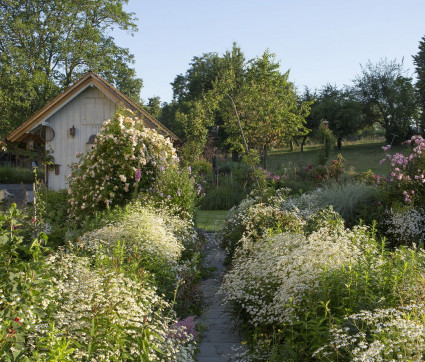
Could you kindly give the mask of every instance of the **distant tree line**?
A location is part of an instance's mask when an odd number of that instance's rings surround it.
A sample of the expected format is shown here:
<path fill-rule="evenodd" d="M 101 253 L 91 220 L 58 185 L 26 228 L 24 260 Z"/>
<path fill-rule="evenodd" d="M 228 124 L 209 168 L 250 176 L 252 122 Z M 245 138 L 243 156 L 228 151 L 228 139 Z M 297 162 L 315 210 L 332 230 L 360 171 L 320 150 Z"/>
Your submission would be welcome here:
<path fill-rule="evenodd" d="M 303 149 L 308 139 L 316 134 L 324 120 L 337 138 L 337 147 L 341 149 L 343 140 L 366 129 L 381 128 L 387 143 L 400 143 L 415 133 L 423 133 L 425 126 L 425 36 L 420 43 L 418 55 L 413 56 L 417 77 L 416 83 L 408 76 L 403 64 L 394 60 L 382 59 L 375 64 L 369 62 L 361 67 L 361 72 L 354 79 L 351 86 L 338 87 L 328 83 L 318 90 L 305 89 L 301 94 L 288 79 L 289 71 L 282 74 L 274 55 L 267 51 L 260 57 L 247 61 L 241 49 L 234 43 L 232 50 L 220 55 L 216 53 L 207 53 L 193 58 L 187 73 L 177 75 L 173 82 L 173 101 L 161 104 L 159 97 L 150 98 L 146 107 L 185 142 L 186 157 L 193 159 L 201 155 L 209 139 L 213 138 L 212 146 L 225 152 L 245 153 L 241 131 L 242 127 L 249 148 L 258 149 L 264 156 L 270 147 L 296 143 Z"/>
<path fill-rule="evenodd" d="M 173 99 L 170 103 L 162 103 L 159 97 L 149 98 L 144 107 L 182 139 L 182 155 L 188 162 L 199 159 L 208 148 L 212 152 L 233 153 L 234 157 L 255 150 L 262 154 L 265 167 L 268 149 L 296 143 L 302 148 L 325 120 L 336 137 L 338 149 L 342 146 L 343 140 L 363 129 L 377 125 L 383 130 L 387 142 L 400 142 L 425 128 L 425 36 L 419 42 L 419 51 L 413 57 L 417 78 L 415 82 L 407 74 L 402 62 L 384 59 L 375 64 L 368 62 L 354 79 L 352 85 L 343 87 L 327 84 L 317 90 L 305 89 L 300 93 L 289 79 L 289 71 L 281 72 L 276 56 L 267 50 L 260 56 L 248 61 L 237 44 L 223 54 L 207 53 L 194 57 L 186 73 L 177 75 L 172 83 Z M 134 14 L 125 12 L 122 7 L 128 0 L 100 0 L 93 2 L 46 0 L 5 0 L 0 3 L 0 137 L 4 137 L 61 92 L 89 69 L 94 70 L 124 93 L 140 103 L 142 80 L 137 78 L 133 67 L 134 58 L 128 49 L 118 47 L 109 33 L 110 28 L 118 27 L 132 34 L 137 30 Z"/>

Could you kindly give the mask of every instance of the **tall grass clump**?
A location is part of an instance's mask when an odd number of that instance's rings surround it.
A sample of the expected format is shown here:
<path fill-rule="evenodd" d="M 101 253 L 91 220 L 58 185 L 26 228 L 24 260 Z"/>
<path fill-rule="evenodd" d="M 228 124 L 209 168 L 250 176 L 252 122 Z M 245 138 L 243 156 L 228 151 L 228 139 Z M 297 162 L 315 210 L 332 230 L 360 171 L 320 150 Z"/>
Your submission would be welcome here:
<path fill-rule="evenodd" d="M 332 205 L 333 209 L 339 213 L 344 219 L 348 225 L 352 225 L 357 218 L 362 208 L 367 204 L 370 206 L 372 200 L 378 196 L 378 192 L 376 187 L 359 182 L 353 181 L 347 181 L 349 182 L 340 183 L 334 182 L 326 184 L 317 191 L 318 195 L 317 202 L 319 207 L 322 208 Z"/>

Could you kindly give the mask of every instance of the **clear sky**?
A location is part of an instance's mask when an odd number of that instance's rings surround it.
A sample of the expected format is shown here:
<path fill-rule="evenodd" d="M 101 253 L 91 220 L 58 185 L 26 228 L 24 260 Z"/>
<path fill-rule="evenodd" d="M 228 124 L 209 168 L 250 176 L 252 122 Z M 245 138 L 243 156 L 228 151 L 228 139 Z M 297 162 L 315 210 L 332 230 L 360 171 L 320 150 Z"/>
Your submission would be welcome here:
<path fill-rule="evenodd" d="M 146 101 L 151 96 L 160 96 L 162 101 L 170 101 L 172 97 L 171 83 L 177 74 L 185 73 L 193 57 L 209 52 L 223 53 L 231 48 L 233 42 L 237 42 L 248 59 L 261 55 L 267 48 L 276 55 L 281 64 L 282 71 L 290 70 L 290 79 L 301 90 L 304 86 L 319 88 L 329 82 L 339 86 L 351 84 L 352 79 L 360 72 L 360 64 L 366 64 L 368 60 L 376 62 L 381 58 L 404 60 L 405 68 L 410 70 L 409 75 L 414 76 L 412 55 L 417 54 L 420 39 L 425 35 L 425 0 L 155 0 L 151 1 L 130 0 L 126 10 L 136 14 L 139 31 L 132 37 L 122 32 L 113 32 L 118 45 L 129 48 L 135 56 L 137 76 L 143 79 L 142 99 Z"/>

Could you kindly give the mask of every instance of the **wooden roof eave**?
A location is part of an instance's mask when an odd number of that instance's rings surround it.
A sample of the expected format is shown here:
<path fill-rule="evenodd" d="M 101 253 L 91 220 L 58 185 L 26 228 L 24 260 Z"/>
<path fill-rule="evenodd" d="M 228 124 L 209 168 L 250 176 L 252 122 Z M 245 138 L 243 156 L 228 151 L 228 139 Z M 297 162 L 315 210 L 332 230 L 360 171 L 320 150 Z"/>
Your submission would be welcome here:
<path fill-rule="evenodd" d="M 27 138 L 26 134 L 40 122 L 52 114 L 56 108 L 60 107 L 71 99 L 84 88 L 93 83 L 114 101 L 139 114 L 143 117 L 143 121 L 153 128 L 157 128 L 168 136 L 174 141 L 180 140 L 177 136 L 158 121 L 147 112 L 139 105 L 123 94 L 110 84 L 108 83 L 95 73 L 91 71 L 89 71 L 77 82 L 50 102 L 5 138 L 8 142 L 23 142 Z"/>
<path fill-rule="evenodd" d="M 76 83 L 67 90 L 59 95 L 40 110 L 34 114 L 34 115 L 6 137 L 6 140 L 10 142 L 22 142 L 21 139 L 25 138 L 25 134 L 33 128 L 43 119 L 56 108 L 60 106 L 64 103 L 81 89 L 91 82 L 91 77 L 89 73 L 88 73 Z"/>

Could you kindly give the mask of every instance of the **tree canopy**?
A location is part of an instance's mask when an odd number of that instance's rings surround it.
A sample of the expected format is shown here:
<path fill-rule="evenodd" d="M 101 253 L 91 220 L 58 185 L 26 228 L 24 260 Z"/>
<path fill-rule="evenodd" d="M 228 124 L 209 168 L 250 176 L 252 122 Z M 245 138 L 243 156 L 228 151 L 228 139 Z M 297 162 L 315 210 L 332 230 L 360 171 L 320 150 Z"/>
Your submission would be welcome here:
<path fill-rule="evenodd" d="M 311 123 L 318 127 L 323 120 L 329 121 L 328 122 L 329 127 L 337 138 L 338 149 L 341 149 L 342 140 L 343 138 L 352 134 L 362 128 L 363 117 L 362 116 L 362 105 L 356 97 L 352 89 L 347 87 L 342 89 L 340 89 L 333 85 L 327 84 L 322 88 L 317 96 L 317 100 L 312 107 L 311 116 L 315 121 Z"/>
<path fill-rule="evenodd" d="M 362 66 L 362 73 L 355 78 L 354 82 L 358 96 L 363 105 L 364 109 L 365 119 L 370 123 L 378 122 L 385 130 L 385 135 L 387 142 L 391 142 L 396 134 L 396 141 L 401 141 L 406 139 L 411 130 L 418 112 L 415 90 L 412 84 L 412 79 L 406 76 L 403 68 L 403 64 L 384 59 L 376 64 L 369 62 L 364 66 Z"/>
<path fill-rule="evenodd" d="M 136 78 L 135 70 L 129 66 L 134 60 L 128 49 L 119 47 L 108 33 L 115 26 L 132 34 L 137 30 L 134 14 L 125 12 L 122 7 L 128 0 L 95 0 L 85 1 L 35 0 L 31 1 L 19 0 L 5 0 L 0 3 L 0 121 L 3 127 L 0 131 L 3 136 L 21 123 L 89 69 L 98 73 L 124 93 L 138 102 L 142 85 L 141 79 Z"/>
<path fill-rule="evenodd" d="M 250 147 L 266 152 L 267 148 L 289 140 L 292 136 L 305 132 L 304 124 L 311 102 L 300 102 L 293 85 L 288 79 L 290 72 L 280 73 L 280 65 L 275 59 L 274 55 L 267 51 L 261 56 L 247 62 L 242 51 L 235 43 L 233 48 L 221 56 L 215 53 L 208 53 L 194 59 L 185 75 L 179 74 L 173 83 L 174 99 L 172 105 L 167 105 L 168 110 L 174 108 L 174 127 L 186 142 L 185 147 L 190 149 L 190 156 L 200 155 L 207 140 L 209 131 L 214 130 L 217 147 L 238 152 L 246 152 L 242 140 L 241 127 Z M 173 122 L 163 121 L 169 125 Z"/>
<path fill-rule="evenodd" d="M 418 54 L 414 55 L 413 58 L 414 63 L 417 74 L 417 78 L 416 87 L 418 97 L 418 101 L 421 112 L 420 121 L 420 132 L 423 133 L 425 128 L 425 35 L 421 40 L 419 44 L 419 50 Z"/>

